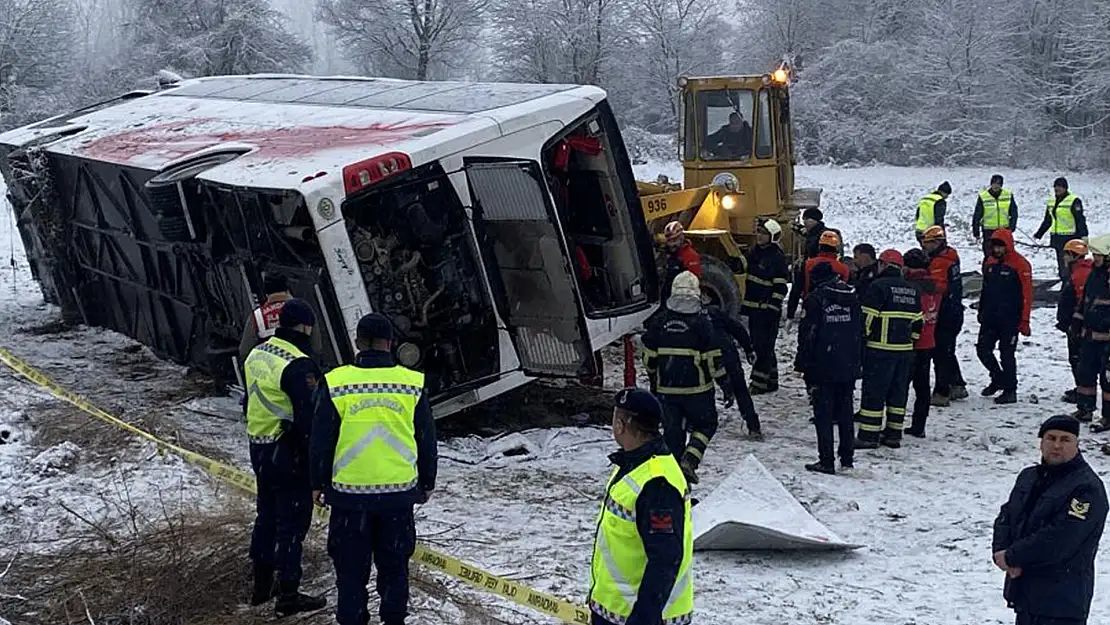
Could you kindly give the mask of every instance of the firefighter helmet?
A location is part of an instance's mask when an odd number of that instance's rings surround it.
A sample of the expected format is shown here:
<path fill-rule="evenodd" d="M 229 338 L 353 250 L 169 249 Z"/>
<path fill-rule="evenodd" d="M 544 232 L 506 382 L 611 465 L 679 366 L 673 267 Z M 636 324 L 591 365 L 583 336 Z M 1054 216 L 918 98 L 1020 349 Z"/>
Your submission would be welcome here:
<path fill-rule="evenodd" d="M 1093 255 L 1110 256 L 1110 235 L 1101 235 L 1088 239 L 1088 246 L 1089 250 Z"/>
<path fill-rule="evenodd" d="M 1078 257 L 1085 257 L 1088 252 L 1088 244 L 1081 239 L 1072 239 L 1067 242 L 1064 247 L 1064 251 L 1069 252 Z"/>
<path fill-rule="evenodd" d="M 904 265 L 903 256 L 899 251 L 892 249 L 887 249 L 882 252 L 879 257 L 879 261 L 889 264 L 896 265 L 900 267 Z"/>
<path fill-rule="evenodd" d="M 819 239 L 819 246 L 827 246 L 835 248 L 839 247 L 841 241 L 839 235 L 835 232 L 830 230 L 826 230 L 821 235 Z"/>
<path fill-rule="evenodd" d="M 671 297 L 683 297 L 683 296 L 700 298 L 701 294 L 700 286 L 700 282 L 697 276 L 691 272 L 687 271 L 683 271 L 676 276 L 672 282 L 671 293 Z"/>
<path fill-rule="evenodd" d="M 770 235 L 772 241 L 778 241 L 781 235 L 782 229 L 781 225 L 773 219 L 767 219 L 762 222 L 759 227 Z"/>
<path fill-rule="evenodd" d="M 946 241 L 946 235 L 942 226 L 934 225 L 928 228 L 924 231 L 922 240 L 923 242 L 942 241 Z"/>
<path fill-rule="evenodd" d="M 671 221 L 665 225 L 663 232 L 666 242 L 671 243 L 675 242 L 682 238 L 685 231 L 683 225 L 677 221 Z"/>

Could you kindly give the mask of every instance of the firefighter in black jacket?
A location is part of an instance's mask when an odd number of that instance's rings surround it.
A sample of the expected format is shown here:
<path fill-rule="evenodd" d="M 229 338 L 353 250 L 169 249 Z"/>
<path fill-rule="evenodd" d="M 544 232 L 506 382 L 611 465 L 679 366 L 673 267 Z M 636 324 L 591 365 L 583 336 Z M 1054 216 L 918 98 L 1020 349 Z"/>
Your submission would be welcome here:
<path fill-rule="evenodd" d="M 1110 429 L 1110 380 L 1107 376 L 1107 360 L 1110 355 L 1110 261 L 1110 235 L 1102 235 L 1089 240 L 1088 248 L 1092 255 L 1094 265 L 1084 289 L 1083 300 L 1076 314 L 1081 317 L 1080 346 L 1079 360 L 1076 371 L 1078 409 L 1073 415 L 1077 420 L 1085 422 L 1092 420 L 1097 401 L 1097 386 L 1102 388 L 1102 417 L 1099 423 L 1092 426 L 1092 431 L 1100 432 Z"/>
<path fill-rule="evenodd" d="M 697 483 L 696 471 L 718 424 L 714 386 L 715 379 L 727 396 L 731 393 L 724 369 L 719 366 L 721 355 L 710 319 L 702 308 L 700 282 L 691 272 L 682 272 L 674 280 L 665 310 L 649 319 L 642 339 L 644 350 L 644 364 L 652 386 L 652 391 L 661 398 L 664 409 L 664 438 L 690 483 Z"/>
<path fill-rule="evenodd" d="M 799 347 L 794 368 L 802 372 L 807 386 L 813 389 L 814 422 L 818 441 L 818 462 L 806 465 L 806 470 L 835 474 L 833 439 L 834 423 L 837 427 L 839 439 L 838 453 L 843 468 L 852 468 L 854 449 L 853 416 L 853 392 L 861 361 L 863 317 L 858 298 L 853 288 L 841 281 L 829 263 L 820 263 L 812 269 L 813 289 L 803 302 L 804 316 L 799 326 Z"/>
<path fill-rule="evenodd" d="M 1080 424 L 1070 416 L 1058 415 L 1048 419 L 1040 428 L 1042 463 L 1023 469 L 994 523 L 992 548 L 994 564 L 1006 573 L 1004 596 L 1009 606 L 1016 611 L 1016 625 L 1086 625 L 1094 588 L 1095 560 L 1107 515 L 1108 505 L 1104 484 L 1078 451 Z"/>
<path fill-rule="evenodd" d="M 777 391 L 779 385 L 776 346 L 782 309 L 786 296 L 790 279 L 789 265 L 780 244 L 781 227 L 774 219 L 767 219 L 757 229 L 757 241 L 747 254 L 746 286 L 742 303 L 741 315 L 747 317 L 756 358 L 751 371 L 750 394 L 755 395 Z"/>
<path fill-rule="evenodd" d="M 914 343 L 923 329 L 920 294 L 903 276 L 901 254 L 895 250 L 886 250 L 880 256 L 880 274 L 862 297 L 865 345 L 861 405 L 859 413 L 859 433 L 856 443 L 856 448 L 877 448 L 880 444 L 894 448 L 900 448 L 904 424 L 909 385 L 913 373 Z M 884 430 L 884 408 L 886 421 Z"/>
<path fill-rule="evenodd" d="M 737 345 L 744 351 L 749 364 L 756 360 L 751 337 L 748 332 L 740 322 L 730 316 L 717 305 L 706 305 L 705 309 L 713 325 L 717 344 L 722 354 L 721 363 L 726 372 L 730 392 L 726 394 L 726 408 L 730 407 L 731 401 L 735 400 L 738 408 L 748 428 L 748 437 L 753 440 L 762 441 L 763 437 L 759 418 L 745 382 L 743 369 Z"/>
<path fill-rule="evenodd" d="M 1070 283 L 1062 288 L 1057 307 L 1057 329 L 1065 334 L 1067 338 L 1068 357 L 1074 381 L 1076 386 L 1066 391 L 1061 399 L 1066 403 L 1077 404 L 1077 389 L 1079 380 L 1077 376 L 1080 352 L 1082 327 L 1082 318 L 1081 305 L 1087 280 L 1094 267 L 1093 260 L 1086 258 L 1088 251 L 1088 244 L 1080 239 L 1074 239 L 1065 244 L 1065 253 L 1070 275 Z"/>

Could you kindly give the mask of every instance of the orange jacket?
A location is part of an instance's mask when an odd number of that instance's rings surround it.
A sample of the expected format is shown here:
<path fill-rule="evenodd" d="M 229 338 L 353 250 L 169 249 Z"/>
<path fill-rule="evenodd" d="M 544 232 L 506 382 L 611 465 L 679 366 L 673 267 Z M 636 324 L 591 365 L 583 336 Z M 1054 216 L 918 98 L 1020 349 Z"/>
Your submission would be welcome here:
<path fill-rule="evenodd" d="M 801 294 L 804 297 L 809 291 L 811 282 L 810 275 L 813 268 L 820 263 L 829 263 L 834 271 L 846 282 L 850 279 L 850 271 L 848 267 L 838 259 L 835 253 L 827 252 L 821 252 L 816 256 L 811 258 L 806 261 L 804 286 Z"/>

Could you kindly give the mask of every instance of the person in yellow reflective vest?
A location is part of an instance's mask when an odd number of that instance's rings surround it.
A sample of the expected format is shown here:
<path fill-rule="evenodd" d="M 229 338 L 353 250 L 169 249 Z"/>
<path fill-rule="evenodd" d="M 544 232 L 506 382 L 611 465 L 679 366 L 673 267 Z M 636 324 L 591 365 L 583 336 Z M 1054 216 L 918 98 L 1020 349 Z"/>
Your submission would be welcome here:
<path fill-rule="evenodd" d="M 694 604 L 693 569 L 693 533 L 689 487 L 677 462 L 658 433 L 664 409 L 649 391 L 627 387 L 616 394 L 612 419 L 612 433 L 621 450 L 609 456 L 614 468 L 608 480 L 598 520 L 592 559 L 588 603 L 592 614 L 591 625 L 682 625 L 691 623 Z"/>
<path fill-rule="evenodd" d="M 1003 188 L 1004 180 L 1003 175 L 995 174 L 991 177 L 989 187 L 979 192 L 973 215 L 972 224 L 973 236 L 978 241 L 982 235 L 984 258 L 991 255 L 991 246 L 990 242 L 994 231 L 1003 227 L 1015 232 L 1018 221 L 1018 209 L 1016 200 L 1010 190 Z"/>
<path fill-rule="evenodd" d="M 317 504 L 331 507 L 327 550 L 334 563 L 338 593 L 336 619 L 339 625 L 365 625 L 369 622 L 367 586 L 372 564 L 377 566 L 377 591 L 380 599 L 379 616 L 383 625 L 403 625 L 408 613 L 409 588 L 408 565 L 416 545 L 414 506 L 426 502 L 436 483 L 437 453 L 434 420 L 424 388 L 424 374 L 395 364 L 392 352 L 393 324 L 380 313 L 365 314 L 356 327 L 356 364 L 339 367 L 329 372 L 317 392 L 311 451 L 312 495 Z"/>
<path fill-rule="evenodd" d="M 1050 234 L 1050 245 L 1056 252 L 1058 264 L 1058 276 L 1067 286 L 1070 276 L 1064 250 L 1065 245 L 1072 239 L 1083 239 L 1089 235 L 1082 202 L 1076 195 L 1070 192 L 1067 179 L 1059 176 L 1054 182 L 1054 194 L 1049 198 L 1044 218 L 1033 238 L 1040 240 L 1046 232 Z"/>
<path fill-rule="evenodd" d="M 313 396 L 322 372 L 313 361 L 310 336 L 314 322 L 314 311 L 308 303 L 300 299 L 285 300 L 273 336 L 250 352 L 244 364 L 246 391 L 246 417 L 252 467 L 257 483 L 256 518 L 251 538 L 250 553 L 254 569 L 254 588 L 250 604 L 261 605 L 276 595 L 275 610 L 279 617 L 324 608 L 326 599 L 300 594 L 302 544 L 311 523 L 312 503 L 307 458 L 313 414 Z"/>
<path fill-rule="evenodd" d="M 915 232 L 918 243 L 922 241 L 924 232 L 933 225 L 944 227 L 947 207 L 947 198 L 953 193 L 949 181 L 944 181 L 932 192 L 923 197 L 918 203 L 915 218 Z"/>

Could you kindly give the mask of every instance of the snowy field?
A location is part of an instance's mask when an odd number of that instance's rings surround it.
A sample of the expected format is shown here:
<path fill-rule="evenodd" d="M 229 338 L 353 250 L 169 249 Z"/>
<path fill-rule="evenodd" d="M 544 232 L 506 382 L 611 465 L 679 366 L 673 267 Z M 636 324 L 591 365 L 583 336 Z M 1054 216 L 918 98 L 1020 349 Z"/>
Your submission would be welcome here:
<path fill-rule="evenodd" d="M 816 459 L 815 442 L 801 379 L 787 374 L 779 394 L 755 399 L 768 437 L 762 444 L 744 441 L 738 415 L 729 411 L 706 457 L 696 495 L 710 492 L 746 454 L 754 453 L 807 509 L 841 538 L 868 547 L 848 554 L 698 553 L 696 560 L 697 623 L 709 625 L 872 625 L 991 625 L 1014 621 L 1001 596 L 1002 577 L 990 560 L 990 526 L 1019 469 L 1038 461 L 1036 428 L 1046 416 L 1070 409 L 1056 399 L 1070 384 L 1063 339 L 1055 330 L 1052 309 L 1034 311 L 1033 336 L 1021 342 L 1019 405 L 1000 408 L 976 393 L 988 378 L 974 357 L 975 317 L 970 314 L 959 347 L 972 398 L 931 414 L 927 440 L 910 439 L 901 450 L 859 451 L 855 471 L 834 476 L 808 474 L 801 466 Z M 442 441 L 439 489 L 420 511 L 419 532 L 458 557 L 548 591 L 580 600 L 584 597 L 598 503 L 613 445 L 605 428 L 562 428 L 522 433 L 531 453 L 511 457 L 497 452 L 506 445 L 473 437 Z M 0 448 L 0 572 L 18 549 L 37 550 L 75 520 L 61 503 L 94 520 L 111 517 L 123 483 L 134 506 L 154 508 L 167 499 L 182 507 L 220 505 L 221 492 L 202 475 L 137 443 L 108 458 L 60 443 L 44 450 L 34 442 L 57 412 L 58 403 L 0 371 L 0 428 L 13 431 L 13 440 Z M 16 330 L 56 319 L 31 280 L 7 210 L 0 214 L 0 343 L 111 412 L 172 434 L 184 444 L 247 465 L 244 427 L 226 419 L 235 412 L 231 400 L 216 398 L 173 404 L 156 416 L 140 409 L 154 388 L 180 385 L 181 369 L 155 360 L 128 340 L 103 331 L 83 329 L 42 336 Z M 799 169 L 798 186 L 821 186 L 827 223 L 844 231 L 846 246 L 863 242 L 905 249 L 913 245 L 912 218 L 917 198 L 947 178 L 955 190 L 950 211 L 954 242 L 966 258 L 978 258 L 968 224 L 976 193 L 993 170 L 810 167 Z M 1038 224 L 1055 172 L 1003 171 L 1022 209 L 1020 230 L 1031 233 Z M 1070 174 L 1071 187 L 1085 202 L 1093 233 L 1110 231 L 1110 216 L 1100 212 L 1110 198 L 1110 185 L 1089 175 Z M 416 624 L 465 623 L 458 611 L 418 594 Z M 1110 578 L 1106 550 L 1102 551 L 1091 624 L 1110 621 Z M 1094 437 L 1085 433 L 1080 441 L 1092 466 L 1105 477 L 1108 462 Z M 539 623 L 545 620 L 506 603 L 498 615 L 510 623 Z M 789 330 L 780 340 L 780 368 L 788 371 L 797 337 Z M 1054 260 L 1038 250 L 1029 255 L 1038 277 L 1051 277 Z M 659 173 L 682 177 L 676 165 L 637 167 L 638 176 L 649 180 Z M 328 570 L 307 570 L 312 589 L 329 588 Z M 616 351 L 609 356 L 608 382 L 615 388 L 620 376 Z M 7 527 L 43 543 L 9 541 Z M 73 439 L 95 448 L 85 432 L 75 429 Z M 6 267 L 14 240 L 17 269 Z M 0 580 L 0 594 L 17 592 Z M 202 408 L 210 419 L 186 408 Z M 18 614 L 0 614 L 14 623 Z"/>

